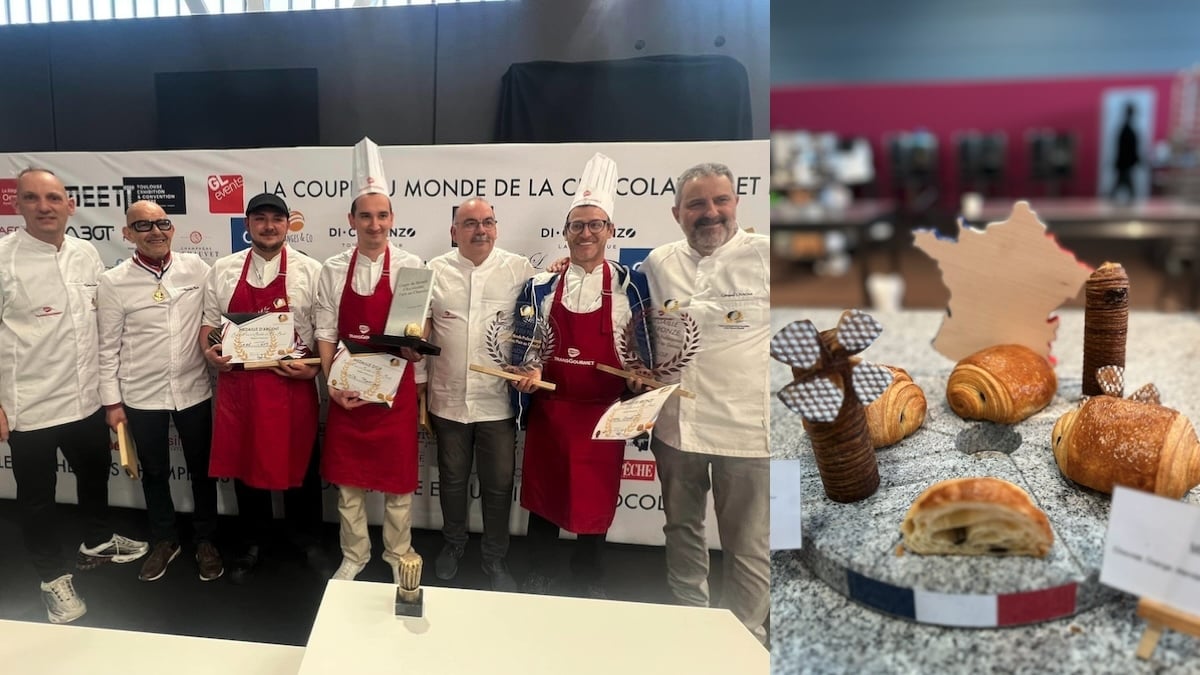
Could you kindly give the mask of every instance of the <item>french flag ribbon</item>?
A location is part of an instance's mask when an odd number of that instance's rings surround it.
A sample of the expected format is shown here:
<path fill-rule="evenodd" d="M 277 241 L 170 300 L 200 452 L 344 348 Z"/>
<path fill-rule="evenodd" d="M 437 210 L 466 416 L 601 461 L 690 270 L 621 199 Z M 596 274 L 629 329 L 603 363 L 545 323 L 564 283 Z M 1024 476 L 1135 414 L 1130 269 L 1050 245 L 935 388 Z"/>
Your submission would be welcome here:
<path fill-rule="evenodd" d="M 851 599 L 878 611 L 922 623 L 962 627 L 1001 627 L 1036 623 L 1073 615 L 1076 611 L 1077 584 L 1073 583 L 1045 589 L 1001 594 L 968 594 L 946 593 L 901 587 L 872 579 L 850 570 L 846 570 L 848 592 Z"/>

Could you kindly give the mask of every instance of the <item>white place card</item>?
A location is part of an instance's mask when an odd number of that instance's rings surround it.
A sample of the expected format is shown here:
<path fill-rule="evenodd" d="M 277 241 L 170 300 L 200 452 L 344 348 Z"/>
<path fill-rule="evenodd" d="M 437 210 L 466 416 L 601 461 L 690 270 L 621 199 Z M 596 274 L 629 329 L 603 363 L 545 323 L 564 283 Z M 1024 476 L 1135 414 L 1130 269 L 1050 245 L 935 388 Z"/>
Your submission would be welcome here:
<path fill-rule="evenodd" d="M 1100 579 L 1102 583 L 1138 596 L 1160 601 L 1185 612 L 1200 615 L 1200 507 L 1118 485 L 1114 491 Z"/>
<path fill-rule="evenodd" d="M 787 550 L 798 549 L 802 547 L 801 506 L 801 468 L 800 461 L 796 459 L 771 460 L 770 491 L 770 502 L 771 520 L 769 541 L 771 550 Z"/>

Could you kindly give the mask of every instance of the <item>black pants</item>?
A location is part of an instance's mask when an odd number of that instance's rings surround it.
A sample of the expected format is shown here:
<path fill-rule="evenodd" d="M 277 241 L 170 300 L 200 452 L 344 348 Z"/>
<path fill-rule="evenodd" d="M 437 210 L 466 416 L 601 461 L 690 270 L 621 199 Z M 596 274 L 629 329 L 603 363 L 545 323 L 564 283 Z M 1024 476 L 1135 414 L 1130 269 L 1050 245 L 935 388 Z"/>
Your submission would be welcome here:
<path fill-rule="evenodd" d="M 178 543 L 175 509 L 170 490 L 171 466 L 168 442 L 168 423 L 173 419 L 182 446 L 187 469 L 189 473 L 194 506 L 193 522 L 195 543 L 212 540 L 217 525 L 217 492 L 215 480 L 209 477 L 208 471 L 211 447 L 212 419 L 211 399 L 180 411 L 125 409 L 130 432 L 136 445 L 142 472 L 141 479 L 153 542 L 166 541 Z"/>
<path fill-rule="evenodd" d="M 470 497 L 468 488 L 471 469 L 474 461 L 480 485 L 484 535 L 481 544 L 482 559 L 487 565 L 505 558 L 509 547 L 509 519 L 512 508 L 515 460 L 515 418 L 464 424 L 430 414 L 430 421 L 436 433 L 439 473 L 439 500 L 443 517 L 443 535 L 446 543 L 462 547 L 468 542 L 467 522 Z"/>
<path fill-rule="evenodd" d="M 530 511 L 527 534 L 527 540 L 529 547 L 532 572 L 551 578 L 557 575 L 557 565 L 553 550 L 560 533 L 560 528 L 552 522 Z M 579 534 L 573 548 L 570 560 L 570 569 L 575 580 L 584 583 L 600 583 L 603 576 L 601 561 L 606 532 L 602 534 Z"/>
<path fill-rule="evenodd" d="M 58 536 L 58 522 L 55 512 L 55 488 L 59 466 L 56 449 L 60 449 L 67 462 L 65 469 L 75 474 L 79 509 L 84 524 L 83 543 L 90 548 L 109 540 L 114 534 L 108 520 L 108 481 L 112 467 L 110 434 L 101 408 L 81 420 L 39 430 L 11 432 L 8 442 L 11 449 L 13 473 L 17 488 L 17 499 L 24 542 L 32 564 L 42 581 L 49 582 L 67 573 Z"/>
<path fill-rule="evenodd" d="M 323 503 L 320 471 L 319 441 L 314 446 L 303 482 L 300 486 L 283 491 L 285 515 L 285 534 L 291 543 L 302 550 L 322 544 Z M 234 485 L 238 506 L 238 519 L 243 546 L 264 546 L 270 542 L 273 519 L 272 491 L 249 486 L 240 480 L 236 480 Z"/>

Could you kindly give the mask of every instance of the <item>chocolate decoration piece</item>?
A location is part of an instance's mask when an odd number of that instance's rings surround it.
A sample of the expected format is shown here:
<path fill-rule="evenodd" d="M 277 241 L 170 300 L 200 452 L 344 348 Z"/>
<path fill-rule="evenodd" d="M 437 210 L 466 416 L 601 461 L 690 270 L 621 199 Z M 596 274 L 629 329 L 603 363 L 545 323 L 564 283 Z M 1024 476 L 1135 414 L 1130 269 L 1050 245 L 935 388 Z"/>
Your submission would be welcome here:
<path fill-rule="evenodd" d="M 1124 367 L 1127 335 L 1129 280 L 1125 271 L 1119 263 L 1105 262 L 1090 276 L 1085 285 L 1086 302 L 1084 328 L 1082 396 L 1097 396 L 1105 393 L 1096 377 L 1097 370 L 1105 366 Z M 1122 390 L 1110 395 L 1123 396 Z"/>

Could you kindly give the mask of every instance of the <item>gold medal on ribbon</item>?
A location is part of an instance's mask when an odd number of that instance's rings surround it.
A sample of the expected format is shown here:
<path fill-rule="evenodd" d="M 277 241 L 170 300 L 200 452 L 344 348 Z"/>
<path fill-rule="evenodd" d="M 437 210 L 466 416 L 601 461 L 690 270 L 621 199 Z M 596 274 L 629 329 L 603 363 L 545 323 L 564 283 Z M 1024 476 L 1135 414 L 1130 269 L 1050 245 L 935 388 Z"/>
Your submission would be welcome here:
<path fill-rule="evenodd" d="M 157 287 L 152 296 L 155 302 L 163 302 L 167 296 L 163 287 L 160 282 Z"/>

